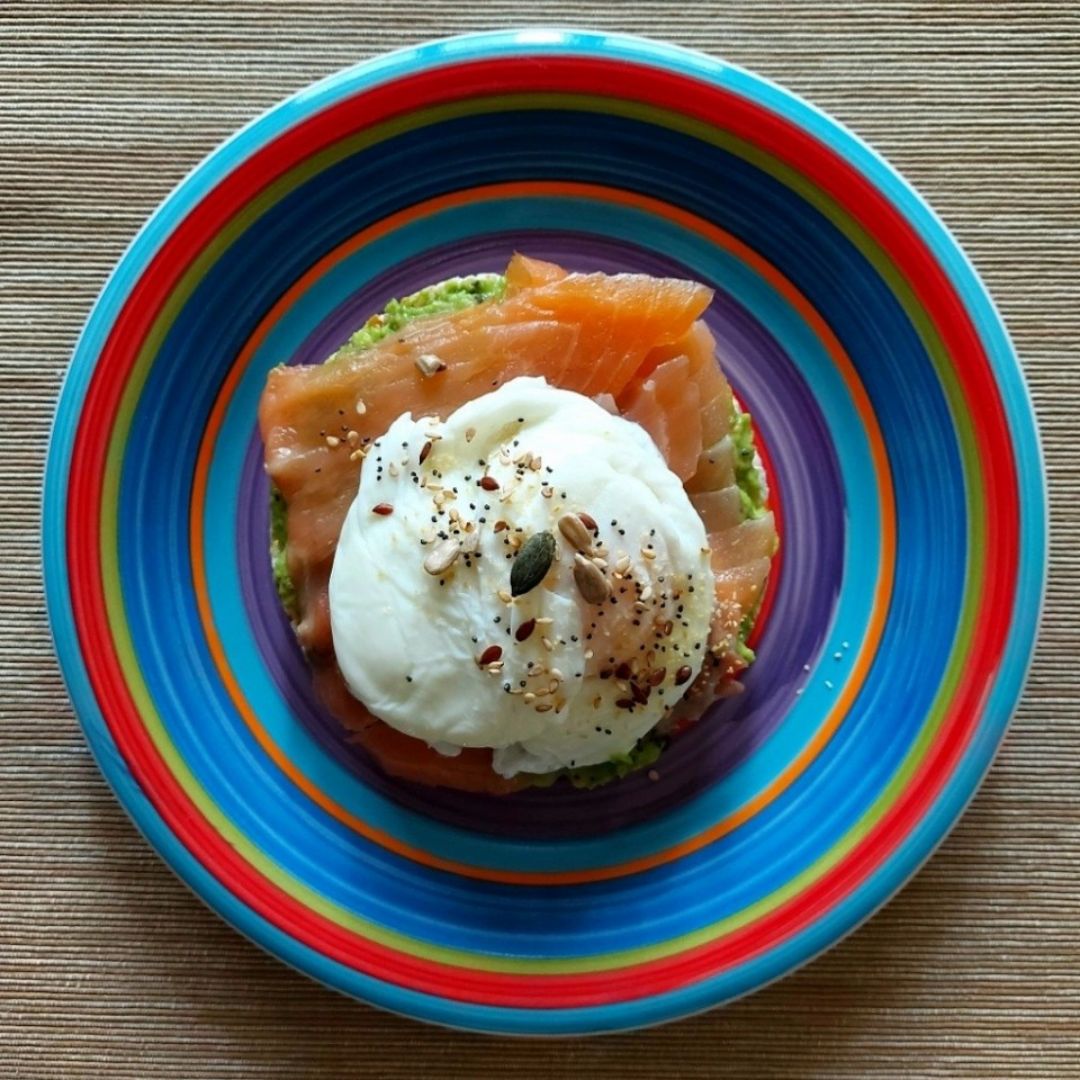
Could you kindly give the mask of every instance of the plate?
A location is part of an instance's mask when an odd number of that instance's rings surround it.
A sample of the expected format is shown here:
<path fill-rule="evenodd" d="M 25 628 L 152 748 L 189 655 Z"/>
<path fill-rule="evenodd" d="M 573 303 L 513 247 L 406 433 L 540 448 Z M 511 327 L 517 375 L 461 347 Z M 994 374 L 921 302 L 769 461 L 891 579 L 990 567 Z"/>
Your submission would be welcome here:
<path fill-rule="evenodd" d="M 1016 357 L 984 286 L 939 219 L 888 165 L 836 122 L 773 83 L 709 57 L 636 37 L 533 29 L 460 37 L 394 53 L 333 76 L 270 110 L 211 155 L 170 196 L 138 235 L 103 289 L 79 341 L 59 404 L 47 467 L 44 527 L 47 598 L 55 643 L 74 704 L 101 769 L 138 827 L 180 876 L 232 925 L 296 968 L 364 1001 L 432 1022 L 499 1033 L 560 1034 L 623 1030 L 687 1015 L 756 989 L 823 951 L 871 914 L 913 874 L 957 819 L 989 765 L 1022 689 L 1036 633 L 1046 574 L 1046 496 L 1036 425 Z M 551 789 L 496 800 L 407 786 L 386 778 L 313 703 L 305 668 L 273 596 L 267 558 L 267 492 L 255 427 L 257 396 L 272 365 L 322 359 L 389 298 L 453 274 L 500 267 L 515 248 L 576 267 L 683 274 L 716 288 L 710 321 L 735 390 L 757 418 L 784 542 L 746 691 L 672 746 L 658 771 L 593 793 Z"/>

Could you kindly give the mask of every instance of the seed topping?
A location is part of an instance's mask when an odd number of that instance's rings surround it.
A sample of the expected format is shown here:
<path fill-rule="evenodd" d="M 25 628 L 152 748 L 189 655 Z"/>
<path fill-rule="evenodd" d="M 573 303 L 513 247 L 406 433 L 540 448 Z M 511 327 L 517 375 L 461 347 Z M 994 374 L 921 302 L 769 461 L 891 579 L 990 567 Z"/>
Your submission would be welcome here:
<path fill-rule="evenodd" d="M 435 546 L 425 559 L 423 565 L 425 571 L 432 576 L 440 576 L 450 568 L 458 558 L 462 551 L 461 544 L 455 539 L 447 539 Z"/>
<path fill-rule="evenodd" d="M 515 597 L 523 595 L 539 585 L 547 574 L 553 561 L 555 552 L 555 538 L 549 531 L 542 531 L 531 536 L 522 546 L 512 567 L 510 578 L 511 594 Z"/>
<path fill-rule="evenodd" d="M 602 604 L 611 596 L 611 585 L 600 568 L 594 563 L 580 554 L 575 554 L 573 573 L 575 583 L 581 595 L 586 602 L 592 604 Z"/>
<path fill-rule="evenodd" d="M 430 377 L 446 369 L 446 364 L 436 354 L 430 353 L 418 355 L 415 360 L 415 364 L 419 372 L 426 378 Z"/>
<path fill-rule="evenodd" d="M 585 552 L 591 549 L 592 535 L 578 514 L 568 513 L 561 516 L 558 522 L 559 530 L 569 543 L 579 552 Z"/>
<path fill-rule="evenodd" d="M 502 648 L 497 643 L 486 647 L 477 659 L 477 664 L 483 667 L 498 662 L 502 657 Z"/>

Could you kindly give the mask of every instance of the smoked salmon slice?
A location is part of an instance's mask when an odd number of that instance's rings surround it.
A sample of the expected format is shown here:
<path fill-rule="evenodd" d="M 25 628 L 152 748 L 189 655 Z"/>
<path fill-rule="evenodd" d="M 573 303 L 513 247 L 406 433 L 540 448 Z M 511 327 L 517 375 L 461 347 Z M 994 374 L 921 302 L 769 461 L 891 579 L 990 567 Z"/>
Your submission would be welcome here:
<path fill-rule="evenodd" d="M 660 363 L 643 382 L 636 380 L 617 402 L 623 415 L 644 427 L 664 454 L 669 468 L 684 482 L 695 473 L 702 446 L 702 430 L 698 383 L 693 376 L 692 364 L 687 356 L 681 355 Z"/>
<path fill-rule="evenodd" d="M 512 257 L 505 274 L 507 295 L 512 295 L 526 288 L 546 284 L 560 280 L 567 276 L 567 271 L 557 264 L 527 257 L 519 253 Z"/>

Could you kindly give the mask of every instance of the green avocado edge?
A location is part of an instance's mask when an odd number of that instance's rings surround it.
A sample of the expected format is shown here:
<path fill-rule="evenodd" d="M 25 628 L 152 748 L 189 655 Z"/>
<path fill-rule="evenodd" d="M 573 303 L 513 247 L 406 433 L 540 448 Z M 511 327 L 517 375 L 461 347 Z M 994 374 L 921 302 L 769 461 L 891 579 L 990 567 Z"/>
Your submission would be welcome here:
<path fill-rule="evenodd" d="M 325 361 L 331 363 L 356 356 L 420 317 L 445 314 L 503 297 L 507 283 L 503 275 L 491 273 L 452 278 L 400 299 L 391 300 L 381 313 L 374 315 Z M 649 731 L 628 752 L 601 763 L 579 768 L 563 769 L 529 778 L 531 787 L 547 788 L 563 777 L 577 789 L 594 789 L 656 764 L 669 741 L 665 735 Z M 767 494 L 756 451 L 752 417 L 735 403 L 731 433 L 735 445 L 736 481 L 740 491 L 744 518 L 756 518 L 764 514 Z M 287 509 L 282 495 L 271 485 L 269 541 L 274 585 L 285 612 L 294 623 L 299 615 L 295 586 L 286 567 Z M 756 657 L 745 643 L 755 622 L 755 611 L 744 618 L 737 650 L 749 665 Z"/>

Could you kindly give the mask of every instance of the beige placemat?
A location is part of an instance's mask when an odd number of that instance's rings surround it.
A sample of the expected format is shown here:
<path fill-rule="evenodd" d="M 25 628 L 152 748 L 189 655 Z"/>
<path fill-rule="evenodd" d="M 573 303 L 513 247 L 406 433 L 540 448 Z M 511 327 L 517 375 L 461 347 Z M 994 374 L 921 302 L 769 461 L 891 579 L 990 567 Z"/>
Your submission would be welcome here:
<path fill-rule="evenodd" d="M 7 1077 L 657 1077 L 1080 1077 L 1080 562 L 1073 544 L 1080 522 L 1077 440 L 1080 400 L 1080 11 L 1075 2 L 840 3 L 836 0 L 712 3 L 657 0 L 513 4 L 503 2 L 89 3 L 0 1 L 0 517 L 5 557 L 0 564 L 0 1076 Z M 384 48 L 458 31 L 519 24 L 525 20 L 645 32 L 713 52 L 773 77 L 824 106 L 887 154 L 924 192 L 964 243 L 994 293 L 1023 356 L 1041 418 L 1057 517 L 1049 605 L 1027 698 L 986 786 L 956 832 L 912 885 L 867 927 L 797 975 L 725 1010 L 651 1032 L 596 1040 L 525 1043 L 452 1034 L 377 1013 L 312 984 L 242 940 L 190 895 L 139 838 L 105 788 L 81 738 L 51 656 L 39 578 L 39 483 L 53 402 L 77 331 L 108 270 L 157 201 L 220 139 L 287 92 Z"/>

